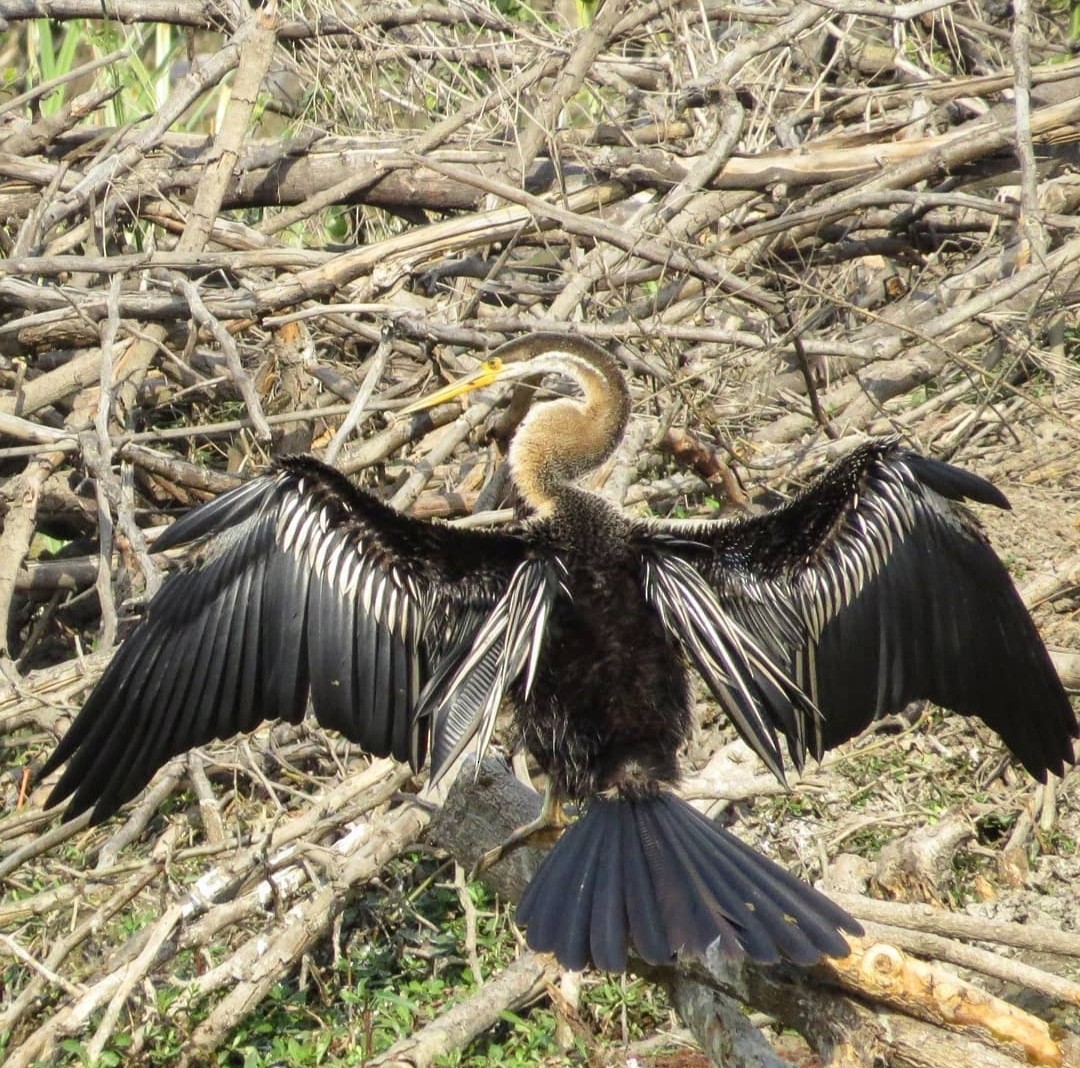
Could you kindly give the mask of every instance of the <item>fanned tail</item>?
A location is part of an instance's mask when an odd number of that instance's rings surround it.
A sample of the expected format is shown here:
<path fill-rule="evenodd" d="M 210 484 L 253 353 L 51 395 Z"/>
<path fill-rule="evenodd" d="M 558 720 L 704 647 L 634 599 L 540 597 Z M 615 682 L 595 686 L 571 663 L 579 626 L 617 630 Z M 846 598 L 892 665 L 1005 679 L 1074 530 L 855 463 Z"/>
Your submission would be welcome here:
<path fill-rule="evenodd" d="M 580 969 L 591 963 L 602 970 L 624 971 L 628 950 L 652 964 L 669 963 L 679 951 L 702 957 L 713 942 L 724 955 L 744 954 L 764 964 L 787 960 L 800 965 L 811 965 L 826 956 L 844 957 L 851 951 L 840 932 L 863 933 L 857 921 L 823 895 L 762 856 L 670 792 L 637 799 L 593 799 L 584 815 L 564 833 L 524 892 L 517 909 L 518 921 L 527 927 L 527 942 L 535 951 L 552 952 L 565 968 Z"/>

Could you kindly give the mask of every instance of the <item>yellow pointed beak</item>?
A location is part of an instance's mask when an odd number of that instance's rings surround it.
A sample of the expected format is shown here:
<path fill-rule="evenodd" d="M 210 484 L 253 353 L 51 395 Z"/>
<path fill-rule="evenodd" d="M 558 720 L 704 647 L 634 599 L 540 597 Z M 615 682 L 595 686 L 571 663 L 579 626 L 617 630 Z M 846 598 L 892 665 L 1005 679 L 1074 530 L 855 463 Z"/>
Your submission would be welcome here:
<path fill-rule="evenodd" d="M 504 369 L 503 361 L 497 357 L 483 362 L 477 369 L 460 379 L 414 402 L 399 410 L 399 415 L 409 415 L 450 401 L 471 391 L 491 385 L 499 378 Z"/>

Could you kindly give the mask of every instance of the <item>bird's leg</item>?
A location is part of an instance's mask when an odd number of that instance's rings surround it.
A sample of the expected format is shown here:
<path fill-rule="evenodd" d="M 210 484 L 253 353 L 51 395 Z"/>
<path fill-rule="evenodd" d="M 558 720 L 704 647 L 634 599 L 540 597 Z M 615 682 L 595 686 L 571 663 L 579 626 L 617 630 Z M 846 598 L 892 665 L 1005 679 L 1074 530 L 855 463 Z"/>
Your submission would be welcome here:
<path fill-rule="evenodd" d="M 561 800 L 553 791 L 550 782 L 545 791 L 541 810 L 535 819 L 519 827 L 498 846 L 484 853 L 473 870 L 472 877 L 477 876 L 501 860 L 514 850 L 526 844 L 538 845 L 542 843 L 537 839 L 550 838 L 553 842 L 568 824 Z"/>

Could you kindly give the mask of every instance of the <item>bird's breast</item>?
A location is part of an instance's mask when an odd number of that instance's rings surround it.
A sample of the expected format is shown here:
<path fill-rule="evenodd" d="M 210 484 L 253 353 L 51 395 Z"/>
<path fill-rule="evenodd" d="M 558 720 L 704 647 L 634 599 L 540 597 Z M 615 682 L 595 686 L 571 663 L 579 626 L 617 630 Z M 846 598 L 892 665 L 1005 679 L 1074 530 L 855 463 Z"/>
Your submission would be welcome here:
<path fill-rule="evenodd" d="M 565 588 L 551 616 L 533 689 L 528 699 L 519 703 L 518 723 L 525 744 L 564 795 L 579 798 L 611 789 L 646 790 L 651 782 L 670 782 L 677 776 L 676 755 L 690 728 L 687 673 L 680 653 L 668 637 L 656 613 L 645 599 L 638 562 L 609 553 L 602 559 L 590 558 L 564 561 L 567 571 Z"/>

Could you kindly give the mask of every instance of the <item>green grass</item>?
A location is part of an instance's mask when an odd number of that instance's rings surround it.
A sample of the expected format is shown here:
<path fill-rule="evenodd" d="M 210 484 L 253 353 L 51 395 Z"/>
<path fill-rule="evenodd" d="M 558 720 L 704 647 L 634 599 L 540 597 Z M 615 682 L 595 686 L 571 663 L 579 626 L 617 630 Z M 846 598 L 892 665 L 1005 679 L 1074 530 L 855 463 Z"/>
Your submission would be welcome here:
<path fill-rule="evenodd" d="M 391 867 L 396 880 L 385 880 L 382 888 L 368 887 L 344 917 L 351 929 L 341 960 L 313 970 L 305 990 L 292 981 L 278 986 L 258 1014 L 240 1026 L 217 1060 L 220 1065 L 265 1068 L 275 1065 L 360 1065 L 476 991 L 476 983 L 463 951 L 466 921 L 456 889 L 432 875 L 438 870 L 432 861 L 407 858 Z M 437 1064 L 459 1068 L 486 1066 L 572 1065 L 582 1062 L 584 1046 L 562 1051 L 556 1037 L 558 1017 L 543 1001 L 518 1013 L 504 1012 L 499 1023 L 466 1048 L 440 1059 Z M 642 980 L 588 976 L 584 986 L 581 1010 L 600 1047 L 616 1047 L 656 1029 L 670 1018 L 665 998 Z M 478 960 L 485 980 L 515 959 L 518 945 L 510 911 L 498 904 L 478 882 L 468 888 L 476 912 Z"/>
<path fill-rule="evenodd" d="M 128 56 L 95 72 L 94 78 L 121 90 L 97 115 L 97 122 L 112 126 L 141 121 L 155 112 L 168 94 L 175 64 L 186 57 L 189 37 L 181 28 L 140 24 L 129 26 L 98 20 L 72 20 L 61 25 L 47 19 L 38 19 L 27 25 L 27 65 L 25 73 L 26 89 L 65 75 L 80 65 L 121 49 L 127 50 Z M 205 128 L 207 111 L 217 106 L 221 93 L 219 89 L 206 95 L 201 105 L 176 125 L 175 129 L 197 131 Z M 83 91 L 86 87 L 80 80 L 56 88 L 41 100 L 41 112 L 47 115 L 59 111 L 72 93 Z M 200 37 L 200 44 L 209 45 Z"/>
<path fill-rule="evenodd" d="M 447 864 L 416 854 L 393 862 L 378 880 L 356 892 L 342 916 L 338 954 L 325 942 L 305 964 L 303 974 L 278 983 L 255 1012 L 243 1020 L 217 1052 L 213 1063 L 231 1068 L 264 1068 L 361 1065 L 474 993 L 478 987 L 465 952 L 465 913 Z M 667 1026 L 672 1016 L 666 998 L 654 985 L 632 977 L 590 975 L 585 975 L 575 1036 L 565 1049 L 559 1036 L 559 1018 L 545 999 L 517 1012 L 504 1012 L 498 1023 L 467 1047 L 436 1061 L 445 1068 L 488 1068 L 493 1065 L 557 1068 L 588 1062 L 614 1063 L 625 1045 Z M 182 981 L 170 984 L 155 976 L 152 1000 L 137 996 L 130 1006 L 131 1019 L 121 1025 L 96 1065 L 105 1068 L 130 1062 L 150 1066 L 173 1065 L 220 995 L 194 1003 L 188 1000 L 182 980 L 219 963 L 229 950 L 216 942 L 211 954 L 190 951 L 171 961 L 168 970 Z M 477 956 L 484 981 L 504 969 L 520 952 L 512 911 L 491 897 L 480 883 L 472 883 L 467 890 L 477 919 Z M 149 905 L 157 893 L 152 886 L 135 907 L 121 912 L 110 925 L 110 944 L 118 945 L 158 916 Z M 62 1042 L 54 1063 L 68 1068 L 91 1066 L 86 1045 L 99 1019 L 93 1019 L 85 1035 Z M 132 1058 L 129 1035 L 138 1027 L 146 1029 L 141 1051 Z M 14 996 L 21 982 L 11 974 L 8 992 Z M 194 873 L 185 870 L 174 873 L 185 879 Z"/>

